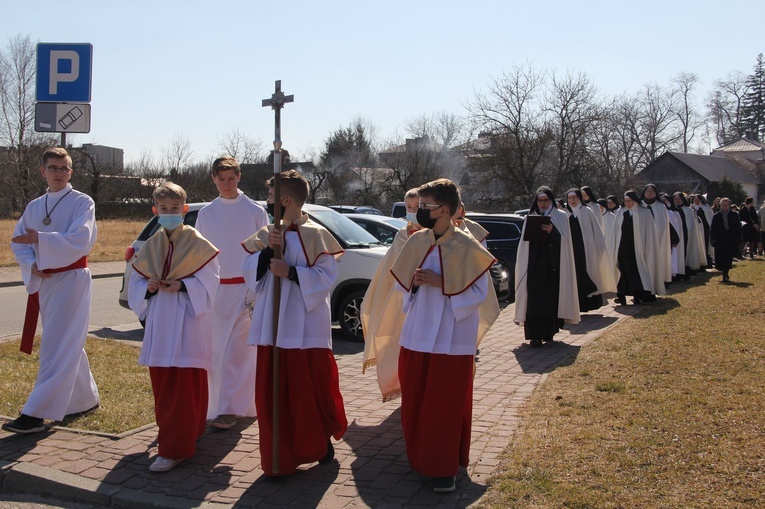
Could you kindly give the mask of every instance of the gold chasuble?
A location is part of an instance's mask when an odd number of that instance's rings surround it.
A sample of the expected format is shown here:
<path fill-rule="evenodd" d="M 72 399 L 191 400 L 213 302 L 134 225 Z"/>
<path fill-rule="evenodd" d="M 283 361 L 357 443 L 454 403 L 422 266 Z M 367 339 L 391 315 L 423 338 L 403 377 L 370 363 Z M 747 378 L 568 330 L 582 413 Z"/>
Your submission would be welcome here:
<path fill-rule="evenodd" d="M 187 225 L 182 225 L 174 230 L 168 238 L 165 228 L 160 228 L 140 249 L 132 265 L 134 270 L 146 278 L 154 277 L 163 280 L 179 280 L 191 276 L 218 255 L 219 250 L 195 229 Z"/>
<path fill-rule="evenodd" d="M 325 228 L 311 220 L 308 215 L 303 215 L 291 224 L 282 223 L 282 231 L 296 231 L 301 244 L 302 250 L 309 267 L 313 266 L 322 254 L 328 254 L 337 258 L 344 254 L 344 250 L 332 234 Z M 256 253 L 268 247 L 268 236 L 275 225 L 267 225 L 240 244 L 250 254 Z"/>
<path fill-rule="evenodd" d="M 443 295 L 448 296 L 458 295 L 466 290 L 481 277 L 489 277 L 485 274 L 495 262 L 495 258 L 469 234 L 452 225 L 437 241 L 432 230 L 424 229 L 411 234 L 389 271 L 397 282 L 410 292 L 415 272 L 433 249 L 439 249 Z M 404 316 L 401 312 L 401 301 L 398 302 L 399 309 L 393 309 L 391 304 L 396 302 L 390 299 L 378 309 L 371 310 L 372 320 L 379 324 L 375 338 L 376 356 L 367 360 L 365 367 L 376 364 L 378 380 L 384 402 L 400 396 L 400 385 L 397 371 L 401 323 L 391 324 L 386 318 L 403 322 Z M 489 295 L 479 308 L 479 324 L 477 338 L 477 345 L 499 315 L 499 305 L 491 283 Z M 379 329 L 385 324 L 389 332 L 398 332 L 398 334 L 387 334 Z"/>

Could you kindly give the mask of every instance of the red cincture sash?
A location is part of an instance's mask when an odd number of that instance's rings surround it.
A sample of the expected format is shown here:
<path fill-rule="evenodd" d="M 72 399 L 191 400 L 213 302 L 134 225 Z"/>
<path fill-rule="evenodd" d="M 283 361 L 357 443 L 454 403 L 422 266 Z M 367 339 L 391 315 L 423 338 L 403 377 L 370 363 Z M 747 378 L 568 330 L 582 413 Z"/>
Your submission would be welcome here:
<path fill-rule="evenodd" d="M 245 282 L 244 278 L 242 277 L 235 277 L 233 278 L 221 278 L 220 280 L 220 284 L 225 285 L 244 284 Z"/>
<path fill-rule="evenodd" d="M 39 313 L 39 291 L 33 294 L 29 294 L 28 297 L 21 342 L 20 351 L 24 353 L 31 354 L 33 346 L 33 341 L 37 326 Z M 43 270 L 42 272 L 46 274 L 52 274 L 64 272 L 76 269 L 88 267 L 87 256 L 84 256 L 68 266 Z"/>

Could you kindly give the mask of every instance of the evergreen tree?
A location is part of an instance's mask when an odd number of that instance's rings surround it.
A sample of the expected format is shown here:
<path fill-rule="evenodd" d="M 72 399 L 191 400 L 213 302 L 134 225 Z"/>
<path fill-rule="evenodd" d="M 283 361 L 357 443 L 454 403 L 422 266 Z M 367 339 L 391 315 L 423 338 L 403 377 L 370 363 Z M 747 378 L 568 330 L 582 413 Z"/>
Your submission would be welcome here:
<path fill-rule="evenodd" d="M 757 62 L 754 67 L 753 72 L 747 79 L 746 83 L 747 91 L 743 99 L 742 110 L 742 123 L 744 127 L 744 131 L 759 141 L 765 140 L 765 61 L 761 52 L 757 58 Z"/>

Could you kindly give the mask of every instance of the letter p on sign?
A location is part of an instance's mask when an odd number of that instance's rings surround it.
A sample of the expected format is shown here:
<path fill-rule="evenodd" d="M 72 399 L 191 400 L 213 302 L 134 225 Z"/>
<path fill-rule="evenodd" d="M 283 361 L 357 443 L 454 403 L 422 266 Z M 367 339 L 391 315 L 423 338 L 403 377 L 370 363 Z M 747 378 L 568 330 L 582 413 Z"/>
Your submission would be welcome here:
<path fill-rule="evenodd" d="M 89 103 L 91 98 L 92 59 L 93 47 L 90 43 L 38 43 L 37 48 L 37 77 L 36 98 L 38 102 L 75 103 Z"/>
<path fill-rule="evenodd" d="M 49 93 L 54 95 L 58 93 L 58 82 L 64 82 L 69 83 L 74 82 L 79 78 L 79 54 L 71 50 L 52 50 L 50 56 Z M 69 61 L 69 72 L 61 72 L 59 63 Z"/>

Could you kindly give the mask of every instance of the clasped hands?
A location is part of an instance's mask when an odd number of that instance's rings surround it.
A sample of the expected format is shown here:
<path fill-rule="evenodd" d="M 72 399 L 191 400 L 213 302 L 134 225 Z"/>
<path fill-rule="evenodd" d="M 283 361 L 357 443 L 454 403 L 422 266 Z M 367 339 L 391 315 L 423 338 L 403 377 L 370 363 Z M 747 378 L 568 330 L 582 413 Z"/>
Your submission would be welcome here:
<path fill-rule="evenodd" d="M 424 285 L 431 286 L 438 288 L 441 288 L 442 286 L 441 276 L 433 271 L 429 269 L 424 269 L 418 268 L 415 272 L 413 284 L 416 286 L 420 286 Z"/>
<path fill-rule="evenodd" d="M 181 282 L 178 280 L 162 280 L 158 278 L 153 277 L 148 280 L 147 290 L 153 293 L 158 291 L 171 292 L 176 292 L 180 291 L 181 287 Z"/>

